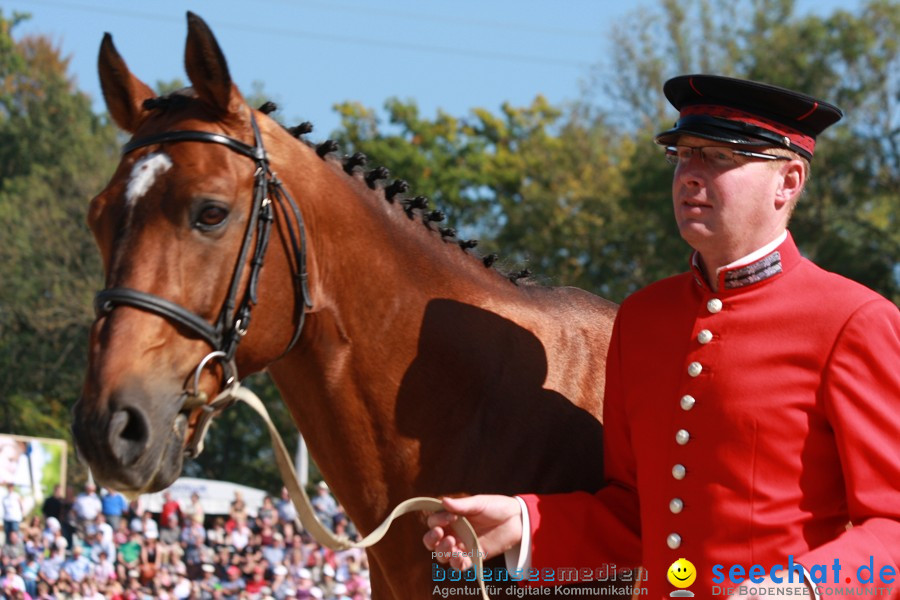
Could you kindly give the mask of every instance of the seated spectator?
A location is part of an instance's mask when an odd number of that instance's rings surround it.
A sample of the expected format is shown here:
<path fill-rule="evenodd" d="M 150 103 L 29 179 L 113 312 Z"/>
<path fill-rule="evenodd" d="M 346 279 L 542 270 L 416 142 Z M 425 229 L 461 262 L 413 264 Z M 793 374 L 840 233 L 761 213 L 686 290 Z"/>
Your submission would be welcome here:
<path fill-rule="evenodd" d="M 257 523 L 257 529 L 261 529 L 265 526 L 273 527 L 278 521 L 278 515 L 272 497 L 267 495 L 263 497 L 262 505 L 258 511 L 256 519 Z"/>
<path fill-rule="evenodd" d="M 252 570 L 251 578 L 246 582 L 245 591 L 252 596 L 260 594 L 263 589 L 267 587 L 269 582 L 265 579 L 265 567 L 261 565 L 257 565 Z"/>
<path fill-rule="evenodd" d="M 25 583 L 25 590 L 28 595 L 35 597 L 37 593 L 38 574 L 40 567 L 40 563 L 38 559 L 39 554 L 28 551 L 25 562 L 21 568 L 21 574 Z"/>
<path fill-rule="evenodd" d="M 209 545 L 216 549 L 227 544 L 227 539 L 228 533 L 225 527 L 225 520 L 221 517 L 216 517 L 214 520 L 213 525 L 206 533 L 208 546 Z"/>
<path fill-rule="evenodd" d="M 63 568 L 59 574 L 59 578 L 54 586 L 55 593 L 60 596 L 67 599 L 71 597 L 75 594 L 75 585 L 70 576 Z"/>
<path fill-rule="evenodd" d="M 138 569 L 140 573 L 140 581 L 143 586 L 149 586 L 153 580 L 157 573 L 161 564 L 161 558 L 158 546 L 158 540 L 155 538 L 145 538 L 143 547 L 141 548 L 140 561 Z"/>
<path fill-rule="evenodd" d="M 133 571 L 139 574 L 137 568 L 140 563 L 142 549 L 141 536 L 139 532 L 133 530 L 128 541 L 119 545 L 117 557 L 117 576 L 119 580 L 125 582 L 129 572 Z"/>
<path fill-rule="evenodd" d="M 212 598 L 215 590 L 218 589 L 220 580 L 215 574 L 215 566 L 210 563 L 204 563 L 201 568 L 202 577 L 199 582 L 199 586 L 203 596 L 203 598 Z"/>
<path fill-rule="evenodd" d="M 246 586 L 246 583 L 242 577 L 240 568 L 235 565 L 231 565 L 226 569 L 227 579 L 221 582 L 220 587 L 223 593 L 223 597 L 230 600 L 239 598 Z"/>
<path fill-rule="evenodd" d="M 315 585 L 311 571 L 308 569 L 302 569 L 297 581 L 296 592 L 297 599 L 321 598 L 323 597 L 322 590 Z"/>
<path fill-rule="evenodd" d="M 346 586 L 342 583 L 336 583 L 333 589 L 333 600 L 352 600 L 348 594 L 348 590 Z"/>
<path fill-rule="evenodd" d="M 325 596 L 328 597 L 332 596 L 335 584 L 337 583 L 335 577 L 335 568 L 330 564 L 325 563 L 323 566 L 321 572 L 321 576 L 319 579 L 319 586 L 322 590 Z"/>
<path fill-rule="evenodd" d="M 28 547 L 28 540 L 31 539 L 40 538 L 43 528 L 43 520 L 38 514 L 32 514 L 32 516 L 23 523 L 21 535 L 22 539 L 26 546 L 26 550 Z"/>
<path fill-rule="evenodd" d="M 110 581 L 116 579 L 116 571 L 115 566 L 111 557 L 106 550 L 101 549 L 93 566 L 92 574 L 93 578 L 100 586 L 105 588 Z"/>
<path fill-rule="evenodd" d="M 139 521 L 139 525 L 138 530 L 142 535 L 144 539 L 159 539 L 159 527 L 152 514 L 149 510 L 145 510 Z M 132 529 L 134 529 L 134 520 L 132 520 Z"/>
<path fill-rule="evenodd" d="M 272 569 L 272 579 L 269 586 L 272 594 L 276 600 L 283 600 L 288 590 L 289 589 L 293 591 L 293 586 L 287 576 L 288 572 L 287 568 L 282 564 L 276 564 Z"/>
<path fill-rule="evenodd" d="M 179 524 L 178 516 L 175 514 L 170 514 L 164 524 L 160 531 L 159 538 L 159 550 L 161 554 L 161 561 L 164 563 L 170 562 L 170 557 L 174 557 L 181 558 L 183 551 L 180 543 L 182 535 L 182 530 Z M 185 527 L 184 532 L 190 532 L 189 527 Z"/>
<path fill-rule="evenodd" d="M 4 564 L 11 565 L 17 569 L 25 560 L 26 556 L 25 547 L 21 535 L 22 532 L 18 530 L 11 530 L 6 537 L 6 542 L 0 550 L 0 555 Z"/>
<path fill-rule="evenodd" d="M 105 546 L 102 541 L 102 535 L 95 525 L 88 528 L 87 534 L 86 547 L 84 553 L 93 564 L 98 562 L 101 551 L 105 551 L 108 557 L 110 555 L 110 551 L 109 547 Z"/>
<path fill-rule="evenodd" d="M 327 527 L 332 528 L 334 517 L 338 512 L 338 505 L 334 498 L 330 493 L 329 488 L 326 482 L 322 481 L 317 485 L 316 494 L 311 500 L 311 504 L 314 510 L 316 517 Z"/>
<path fill-rule="evenodd" d="M 279 522 L 283 526 L 289 524 L 293 526 L 298 520 L 296 509 L 290 497 L 289 491 L 286 487 L 282 487 L 280 499 L 276 504 Z"/>
<path fill-rule="evenodd" d="M 281 530 L 285 546 L 286 549 L 291 547 L 295 538 L 299 538 L 293 523 L 283 523 L 281 526 Z"/>
<path fill-rule="evenodd" d="M 0 578 L 0 590 L 6 595 L 10 595 L 14 591 L 18 591 L 25 592 L 25 580 L 19 575 L 17 567 L 12 565 L 7 565 L 4 569 L 4 574 L 2 578 Z"/>
<path fill-rule="evenodd" d="M 229 546 L 224 546 L 219 549 L 218 554 L 214 560 L 214 564 L 216 567 L 216 576 L 223 581 L 227 579 L 227 568 L 232 565 L 232 561 L 237 559 L 232 550 Z"/>
<path fill-rule="evenodd" d="M 122 518 L 119 522 L 113 533 L 113 541 L 116 547 L 128 541 L 131 536 L 131 530 L 127 519 Z"/>
<path fill-rule="evenodd" d="M 246 521 L 246 516 L 240 513 L 236 513 L 233 527 L 229 533 L 227 539 L 227 544 L 239 553 L 243 551 L 245 547 L 249 544 L 252 533 Z"/>
<path fill-rule="evenodd" d="M 59 579 L 62 571 L 62 567 L 65 560 L 65 548 L 58 545 L 53 545 L 50 550 L 50 556 L 45 558 L 42 562 L 38 572 L 39 581 L 46 583 L 51 589 L 55 586 Z"/>
<path fill-rule="evenodd" d="M 250 535 L 250 540 L 241 553 L 244 559 L 245 563 L 254 563 L 259 562 L 263 559 L 262 552 L 262 545 L 260 541 L 260 535 L 255 533 Z"/>
<path fill-rule="evenodd" d="M 172 595 L 177 600 L 183 600 L 190 597 L 192 590 L 192 583 L 187 575 L 186 565 L 182 562 L 177 562 L 175 565 L 173 578 L 174 582 L 172 589 Z"/>
<path fill-rule="evenodd" d="M 60 522 L 54 517 L 48 517 L 46 520 L 46 525 L 42 535 L 43 542 L 43 546 L 48 549 L 62 545 L 63 549 L 67 549 L 68 543 L 62 533 L 62 528 Z M 60 538 L 63 542 L 57 542 Z"/>
<path fill-rule="evenodd" d="M 100 543 L 107 551 L 107 552 L 110 557 L 115 556 L 116 545 L 114 537 L 114 529 L 106 520 L 105 516 L 101 514 L 97 520 L 96 527 Z"/>
<path fill-rule="evenodd" d="M 51 592 L 51 587 L 47 583 L 43 581 L 39 581 L 37 585 L 37 595 L 35 596 L 35 600 L 56 600 L 56 598 Z"/>
<path fill-rule="evenodd" d="M 92 570 L 92 563 L 84 555 L 81 546 L 77 544 L 72 549 L 71 557 L 63 563 L 62 569 L 74 583 L 80 583 L 89 575 Z"/>
<path fill-rule="evenodd" d="M 105 596 L 100 593 L 96 585 L 92 581 L 88 580 L 82 582 L 79 587 L 80 591 L 80 596 L 82 600 L 107 600 Z"/>
<path fill-rule="evenodd" d="M 271 565 L 277 565 L 282 563 L 286 557 L 283 538 L 282 534 L 275 532 L 272 537 L 272 541 L 270 545 L 263 545 L 261 550 L 263 558 Z"/>

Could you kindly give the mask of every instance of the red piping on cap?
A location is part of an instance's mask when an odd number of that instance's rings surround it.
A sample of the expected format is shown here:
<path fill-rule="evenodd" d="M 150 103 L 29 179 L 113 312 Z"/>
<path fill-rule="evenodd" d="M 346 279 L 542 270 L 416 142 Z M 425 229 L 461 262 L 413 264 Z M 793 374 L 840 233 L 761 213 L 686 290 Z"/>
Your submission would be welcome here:
<path fill-rule="evenodd" d="M 693 78 L 689 78 L 689 84 L 696 94 L 702 97 L 704 95 L 694 86 L 693 82 Z"/>
<path fill-rule="evenodd" d="M 801 116 L 796 119 L 796 120 L 801 121 L 813 114 L 817 108 L 819 104 L 818 102 L 814 102 L 813 106 L 808 112 Z"/>

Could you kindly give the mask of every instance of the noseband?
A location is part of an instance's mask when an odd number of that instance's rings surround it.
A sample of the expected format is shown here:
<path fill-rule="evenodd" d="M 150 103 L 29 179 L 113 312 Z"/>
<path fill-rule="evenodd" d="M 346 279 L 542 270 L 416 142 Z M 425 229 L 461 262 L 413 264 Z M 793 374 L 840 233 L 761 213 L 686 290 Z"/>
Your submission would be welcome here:
<path fill-rule="evenodd" d="M 248 330 L 252 308 L 257 303 L 259 278 L 268 246 L 272 224 L 274 220 L 273 198 L 285 216 L 293 256 L 294 282 L 299 313 L 297 327 L 282 357 L 297 343 L 303 327 L 306 308 L 312 308 L 306 265 L 306 237 L 304 223 L 299 207 L 271 169 L 260 131 L 252 110 L 250 118 L 255 140 L 254 147 L 223 134 L 190 130 L 169 131 L 131 141 L 122 148 L 123 155 L 146 146 L 175 142 L 188 141 L 220 144 L 256 162 L 251 214 L 226 299 L 216 321 L 212 324 L 199 315 L 170 300 L 143 291 L 122 287 L 107 288 L 95 296 L 94 307 L 98 319 L 107 315 L 118 306 L 128 306 L 156 314 L 186 328 L 207 342 L 213 349 L 197 366 L 191 379 L 193 389 L 185 389 L 184 410 L 202 406 L 210 409 L 201 414 L 202 423 L 194 429 L 205 431 L 213 409 L 206 407 L 206 394 L 199 391 L 199 379 L 204 368 L 213 360 L 221 360 L 224 369 L 223 388 L 231 386 L 237 378 L 234 356 L 238 345 Z M 238 302 L 240 284 L 255 233 L 255 240 L 246 289 Z M 190 440 L 185 452 L 190 456 L 198 454 L 201 440 Z M 287 214 L 288 209 L 293 213 L 293 221 Z"/>

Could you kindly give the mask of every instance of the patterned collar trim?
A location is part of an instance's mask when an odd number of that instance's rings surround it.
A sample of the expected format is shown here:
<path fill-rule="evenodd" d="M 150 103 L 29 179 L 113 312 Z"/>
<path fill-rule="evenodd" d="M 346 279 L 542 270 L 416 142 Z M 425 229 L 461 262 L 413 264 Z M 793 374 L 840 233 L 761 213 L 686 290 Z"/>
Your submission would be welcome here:
<path fill-rule="evenodd" d="M 755 262 L 740 268 L 726 272 L 724 275 L 724 287 L 727 289 L 733 289 L 742 287 L 763 281 L 783 272 L 782 266 L 781 255 L 779 251 L 776 251 Z"/>

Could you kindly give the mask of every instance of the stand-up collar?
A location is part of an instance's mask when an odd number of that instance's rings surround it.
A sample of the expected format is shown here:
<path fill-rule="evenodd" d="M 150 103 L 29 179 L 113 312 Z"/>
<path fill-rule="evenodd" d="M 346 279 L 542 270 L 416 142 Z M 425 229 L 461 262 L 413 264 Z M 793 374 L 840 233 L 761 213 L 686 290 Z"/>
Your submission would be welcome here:
<path fill-rule="evenodd" d="M 770 280 L 789 270 L 800 261 L 801 256 L 789 232 L 785 231 L 776 240 L 740 259 L 718 269 L 716 275 L 719 291 L 727 291 L 754 285 Z M 696 282 L 704 288 L 710 288 L 700 267 L 699 253 L 693 252 L 691 262 L 691 268 Z"/>

